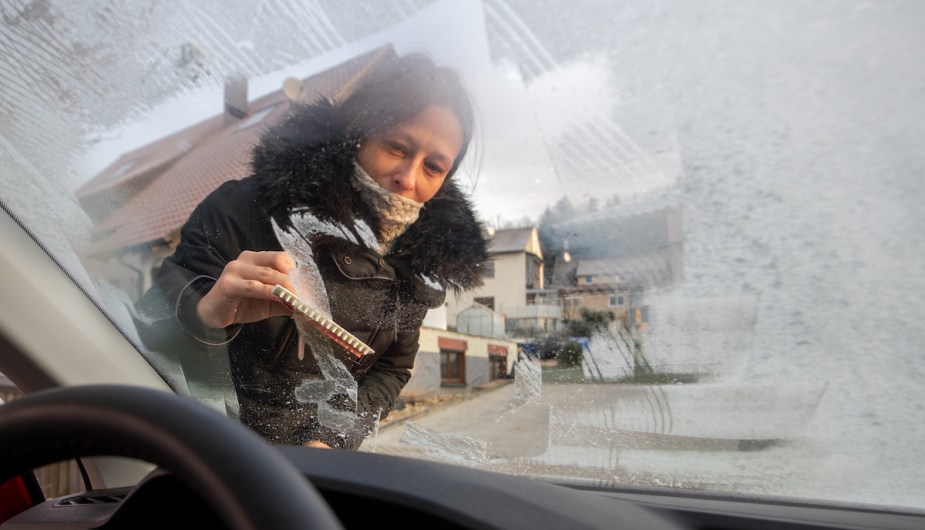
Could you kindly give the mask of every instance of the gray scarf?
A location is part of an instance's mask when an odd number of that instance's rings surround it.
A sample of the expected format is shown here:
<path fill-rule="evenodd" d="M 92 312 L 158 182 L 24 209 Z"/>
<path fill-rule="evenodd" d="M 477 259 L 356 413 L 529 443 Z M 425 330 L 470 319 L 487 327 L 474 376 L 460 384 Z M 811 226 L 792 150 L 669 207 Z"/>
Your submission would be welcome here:
<path fill-rule="evenodd" d="M 412 224 L 417 220 L 423 204 L 387 190 L 379 185 L 362 167 L 358 162 L 354 161 L 354 178 L 352 183 L 364 199 L 379 216 L 381 229 L 377 237 L 381 247 L 381 253 L 386 254 L 394 241 Z"/>

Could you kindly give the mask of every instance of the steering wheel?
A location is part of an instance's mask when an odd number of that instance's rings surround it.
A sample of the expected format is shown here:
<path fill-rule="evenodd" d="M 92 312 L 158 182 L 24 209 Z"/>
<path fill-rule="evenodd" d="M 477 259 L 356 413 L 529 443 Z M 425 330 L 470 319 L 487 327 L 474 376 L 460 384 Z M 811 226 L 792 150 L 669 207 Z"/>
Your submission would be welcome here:
<path fill-rule="evenodd" d="M 280 529 L 344 529 L 328 505 L 306 477 L 287 461 L 283 455 L 250 429 L 195 400 L 165 391 L 124 385 L 88 385 L 44 390 L 0 406 L 0 483 L 35 468 L 62 460 L 88 456 L 122 456 L 143 460 L 165 469 L 190 486 L 221 517 L 228 527 L 239 530 Z"/>

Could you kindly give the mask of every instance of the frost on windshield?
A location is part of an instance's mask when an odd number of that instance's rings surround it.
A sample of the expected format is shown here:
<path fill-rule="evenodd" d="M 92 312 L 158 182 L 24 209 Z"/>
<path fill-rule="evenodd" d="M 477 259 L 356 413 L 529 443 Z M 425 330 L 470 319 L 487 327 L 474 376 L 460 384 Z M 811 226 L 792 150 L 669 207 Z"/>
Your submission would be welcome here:
<path fill-rule="evenodd" d="M 318 421 L 321 425 L 342 433 L 353 427 L 357 419 L 357 382 L 341 360 L 334 355 L 332 340 L 320 333 L 306 315 L 296 310 L 293 315 L 299 334 L 298 357 L 303 360 L 306 348 L 314 356 L 314 360 L 320 371 L 320 378 L 304 380 L 295 391 L 295 399 L 306 405 L 313 404 L 317 406 Z M 332 235 L 357 241 L 345 227 L 324 222 L 307 212 L 294 212 L 291 217 L 292 227 L 289 231 L 283 230 L 273 220 L 273 229 L 284 251 L 288 253 L 297 266 L 289 275 L 299 297 L 312 309 L 331 319 L 331 304 L 310 243 L 321 235 Z"/>
<path fill-rule="evenodd" d="M 225 81 L 241 75 L 250 101 L 390 41 L 401 51 L 426 47 L 440 58 L 461 65 L 480 106 L 477 164 L 465 162 L 459 175 L 498 244 L 486 271 L 486 289 L 429 313 L 405 401 L 427 402 L 424 393 L 469 392 L 472 400 L 413 420 L 409 441 L 492 469 L 612 484 L 658 485 L 922 507 L 925 483 L 910 470 L 925 434 L 922 418 L 925 299 L 922 163 L 925 70 L 921 64 L 923 6 L 915 2 L 799 3 L 671 0 L 568 8 L 522 0 L 371 2 L 362 10 L 289 0 L 230 4 L 219 0 L 164 4 L 16 0 L 0 3 L 0 93 L 0 170 L 4 178 L 3 204 L 127 330 L 133 325 L 125 301 L 135 301 L 176 241 L 175 229 L 188 213 L 179 203 L 202 192 L 200 158 L 212 127 L 223 128 Z M 151 360 L 183 390 L 196 394 L 196 378 L 174 359 Z M 397 439 L 398 421 L 376 431 L 375 450 L 416 455 Z M 228 129 L 228 138 L 243 138 L 275 111 L 265 106 Z M 335 380 L 301 387 L 298 395 L 313 399 L 350 391 Z M 247 164 L 243 148 L 220 154 L 223 179 Z M 158 202 L 147 200 L 154 175 L 169 177 Z"/>
<path fill-rule="evenodd" d="M 922 270 L 921 169 L 923 70 L 910 46 L 923 40 L 914 21 L 924 16 L 921 5 L 850 2 L 841 6 L 715 2 L 709 7 L 682 2 L 615 6 L 606 13 L 531 9 L 528 1 L 485 2 L 487 31 L 496 67 L 525 87 L 517 94 L 532 107 L 520 115 L 515 100 L 499 89 L 482 105 L 506 121 L 487 130 L 493 146 L 505 159 L 482 176 L 480 203 L 490 214 L 498 247 L 487 288 L 459 304 L 456 329 L 495 338 L 493 316 L 503 316 L 504 335 L 536 350 L 542 365 L 542 395 L 499 423 L 496 401 L 517 402 L 516 383 L 478 394 L 481 406 L 467 403 L 417 419 L 420 426 L 485 441 L 491 468 L 598 480 L 603 484 L 627 482 L 790 496 L 920 505 L 925 484 L 904 468 L 919 458 L 911 448 L 922 439 L 919 346 L 923 341 Z M 582 341 L 574 348 L 523 322 L 542 323 L 547 305 L 560 310 L 557 332 Z M 528 287 L 519 300 L 504 298 L 515 276 L 505 269 L 504 252 L 522 251 L 515 281 Z M 377 451 L 413 451 L 386 427 L 378 432 Z M 541 252 L 514 232 L 536 226 Z M 545 285 L 531 281 L 531 255 L 544 266 Z M 506 144 L 505 125 L 521 133 Z M 537 149 L 527 149 L 534 130 L 540 138 Z M 518 434 L 524 422 L 532 424 L 529 437 Z M 713 9 L 723 9 L 730 17 L 706 16 Z"/>

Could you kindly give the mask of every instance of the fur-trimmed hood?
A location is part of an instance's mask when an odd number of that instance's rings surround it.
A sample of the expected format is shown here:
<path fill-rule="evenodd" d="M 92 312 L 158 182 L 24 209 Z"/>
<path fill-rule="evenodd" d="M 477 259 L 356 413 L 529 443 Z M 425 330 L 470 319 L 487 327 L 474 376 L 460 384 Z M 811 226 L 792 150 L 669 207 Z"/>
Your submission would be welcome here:
<path fill-rule="evenodd" d="M 307 105 L 293 105 L 286 117 L 263 133 L 252 155 L 252 168 L 258 184 L 260 202 L 268 215 L 284 230 L 292 230 L 290 216 L 294 211 L 307 210 L 320 220 L 335 223 L 345 227 L 354 227 L 359 218 L 379 233 L 379 220 L 351 182 L 360 139 L 351 129 L 348 119 L 336 105 L 326 100 Z M 417 220 L 393 244 L 387 256 L 406 264 L 410 273 L 432 279 L 448 290 L 459 291 L 482 285 L 481 265 L 487 258 L 487 246 L 481 225 L 473 210 L 470 202 L 458 188 L 452 178 L 448 178 L 435 196 L 424 205 Z"/>

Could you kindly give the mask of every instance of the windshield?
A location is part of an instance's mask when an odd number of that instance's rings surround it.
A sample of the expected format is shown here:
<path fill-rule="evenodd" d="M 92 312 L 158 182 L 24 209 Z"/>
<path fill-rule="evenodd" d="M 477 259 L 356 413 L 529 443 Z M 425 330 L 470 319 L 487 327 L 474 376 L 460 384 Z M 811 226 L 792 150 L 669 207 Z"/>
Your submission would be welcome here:
<path fill-rule="evenodd" d="M 393 323 L 401 346 L 408 336 L 410 374 L 355 449 L 425 458 L 553 480 L 606 486 L 638 486 L 925 508 L 925 482 L 913 471 L 925 438 L 922 347 L 925 68 L 920 51 L 925 6 L 918 2 L 580 2 L 510 0 L 349 2 L 108 2 L 14 1 L 0 5 L 0 200 L 108 316 L 177 393 L 191 395 L 239 419 L 264 388 L 255 375 L 295 369 L 312 344 L 303 325 L 289 339 L 299 348 L 242 375 L 240 358 L 271 354 L 237 349 L 236 326 L 212 326 L 224 335 L 193 355 L 198 346 L 157 347 L 145 340 L 145 325 L 184 312 L 183 302 L 151 309 L 144 296 L 161 287 L 188 235 L 180 230 L 204 197 L 279 160 L 252 150 L 301 103 L 350 101 L 380 65 L 417 52 L 455 71 L 472 97 L 472 141 L 450 183 L 469 201 L 485 243 L 485 255 L 461 230 L 443 228 L 436 264 L 477 260 L 478 282 L 450 266 L 402 280 L 401 240 L 378 239 L 370 276 L 414 285 L 414 301 L 428 310 Z M 330 400 L 336 395 L 362 401 L 370 365 L 359 369 L 317 361 L 320 378 L 298 381 L 294 391 L 324 427 L 339 430 L 356 416 Z M 326 275 L 329 303 L 321 313 L 375 349 L 382 335 L 350 320 Z M 332 239 L 342 229 L 308 203 L 294 226 Z M 285 216 L 274 233 L 282 250 L 309 264 L 320 248 L 287 236 Z M 462 138 L 426 151 L 425 171 L 448 171 Z M 220 274 L 196 273 L 175 285 L 204 297 Z M 362 139 L 414 135 L 416 120 L 402 120 Z M 350 278 L 359 259 L 335 244 L 330 249 L 340 272 Z M 215 248 L 229 245 L 227 231 L 210 232 Z M 292 288 L 311 303 L 312 291 L 294 278 Z M 296 420 L 281 403 L 274 425 Z M 375 163 L 365 164 L 363 146 L 357 159 L 375 181 Z M 426 201 L 415 224 L 439 203 Z M 350 244 L 362 244 L 366 233 L 358 227 Z"/>

